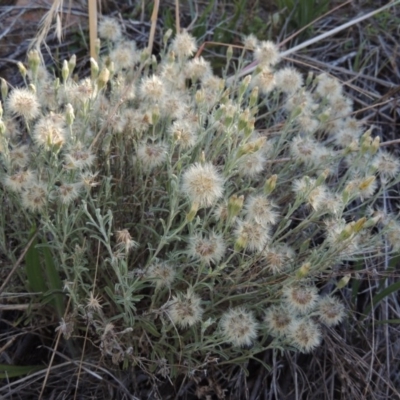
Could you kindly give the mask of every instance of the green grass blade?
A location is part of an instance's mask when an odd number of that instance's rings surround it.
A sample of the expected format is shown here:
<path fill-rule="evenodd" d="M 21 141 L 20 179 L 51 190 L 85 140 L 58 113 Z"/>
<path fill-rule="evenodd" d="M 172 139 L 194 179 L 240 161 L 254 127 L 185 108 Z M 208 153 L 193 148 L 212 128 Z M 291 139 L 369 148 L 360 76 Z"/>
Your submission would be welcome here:
<path fill-rule="evenodd" d="M 12 365 L 0 364 L 0 379 L 11 378 L 26 375 L 32 372 L 38 371 L 45 368 L 46 367 L 41 365 L 27 366 L 18 366 Z"/>
<path fill-rule="evenodd" d="M 40 261 L 40 257 L 39 252 L 36 246 L 38 243 L 37 238 L 35 238 L 25 255 L 25 270 L 27 277 L 29 289 L 35 292 L 39 292 L 44 293 L 47 289 L 44 279 L 43 273 Z M 36 232 L 36 226 L 31 228 L 30 239 Z"/>
<path fill-rule="evenodd" d="M 365 317 L 368 316 L 372 309 L 376 307 L 378 303 L 388 296 L 394 292 L 399 291 L 400 289 L 400 281 L 394 283 L 375 295 L 372 300 L 370 305 L 364 310 Z"/>
<path fill-rule="evenodd" d="M 60 318 L 64 315 L 65 308 L 63 300 L 63 296 L 60 292 L 62 291 L 62 283 L 61 279 L 57 270 L 49 247 L 46 246 L 42 248 L 45 263 L 47 279 L 48 283 L 48 287 L 50 291 L 54 291 L 57 292 L 53 294 L 53 300 L 52 302 Z"/>

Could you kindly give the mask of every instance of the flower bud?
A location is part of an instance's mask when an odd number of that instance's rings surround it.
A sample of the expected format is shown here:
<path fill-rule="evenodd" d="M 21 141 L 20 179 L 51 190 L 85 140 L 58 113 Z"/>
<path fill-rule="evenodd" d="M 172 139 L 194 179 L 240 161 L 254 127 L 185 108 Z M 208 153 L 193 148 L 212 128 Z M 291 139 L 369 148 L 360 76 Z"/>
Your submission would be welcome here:
<path fill-rule="evenodd" d="M 74 111 L 72 105 L 68 103 L 66 106 L 66 121 L 68 126 L 71 126 L 73 123 L 75 118 Z"/>
<path fill-rule="evenodd" d="M 60 85 L 60 79 L 57 77 L 54 81 L 53 86 L 54 84 L 54 89 L 57 91 L 59 89 Z"/>
<path fill-rule="evenodd" d="M 97 61 L 92 57 L 90 58 L 91 70 L 91 76 L 93 80 L 96 79 L 99 73 L 99 67 Z"/>
<path fill-rule="evenodd" d="M 329 175 L 330 171 L 329 169 L 325 169 L 319 176 L 316 181 L 315 184 L 317 186 L 321 185 L 326 179 Z"/>
<path fill-rule="evenodd" d="M 69 62 L 68 60 L 69 75 L 72 76 L 74 70 L 76 65 L 76 56 L 74 53 L 70 58 Z"/>
<path fill-rule="evenodd" d="M 63 81 L 65 84 L 69 76 L 69 69 L 68 62 L 65 60 L 63 61 L 62 74 Z"/>
<path fill-rule="evenodd" d="M 241 251 L 243 249 L 247 246 L 248 240 L 247 236 L 243 235 L 242 235 L 238 237 L 234 245 L 234 250 L 237 252 Z"/>
<path fill-rule="evenodd" d="M 264 192 L 267 196 L 272 193 L 275 189 L 278 175 L 274 174 L 269 178 L 267 180 L 264 187 Z"/>
<path fill-rule="evenodd" d="M 100 73 L 97 79 L 97 85 L 99 89 L 100 90 L 104 88 L 107 84 L 109 80 L 110 74 L 109 70 L 107 68 L 103 68 Z"/>
<path fill-rule="evenodd" d="M 341 279 L 337 284 L 337 289 L 339 289 L 339 290 L 343 288 L 347 285 L 351 278 L 351 276 L 352 275 L 348 274 L 341 278 Z"/>
<path fill-rule="evenodd" d="M 39 66 L 41 60 L 39 54 L 37 50 L 31 50 L 28 54 L 28 61 L 29 67 L 32 72 L 33 76 L 36 77 L 37 75 L 38 66 Z"/>
<path fill-rule="evenodd" d="M 369 149 L 370 154 L 372 155 L 376 154 L 379 149 L 380 145 L 380 137 L 378 136 L 376 136 L 371 145 Z"/>
<path fill-rule="evenodd" d="M 198 203 L 194 202 L 191 207 L 191 208 L 189 212 L 186 216 L 186 220 L 187 222 L 191 222 L 193 220 L 197 213 L 199 207 Z"/>
<path fill-rule="evenodd" d="M 36 94 L 37 90 L 36 92 L 36 86 L 33 84 L 29 84 L 28 87 L 29 91 L 30 91 L 35 94 Z"/>
<path fill-rule="evenodd" d="M 304 263 L 296 272 L 296 278 L 299 279 L 305 278 L 309 273 L 311 268 L 311 263 L 307 262 L 308 263 Z"/>
<path fill-rule="evenodd" d="M 352 227 L 354 233 L 357 233 L 361 231 L 365 225 L 367 221 L 367 219 L 368 218 L 364 217 L 356 221 Z"/>
<path fill-rule="evenodd" d="M 229 65 L 230 62 L 232 58 L 233 54 L 233 48 L 230 44 L 227 49 L 226 56 L 227 65 Z"/>
<path fill-rule="evenodd" d="M 364 191 L 366 190 L 375 182 L 376 178 L 374 175 L 372 175 L 362 180 L 358 187 L 359 190 Z"/>
<path fill-rule="evenodd" d="M 228 218 L 231 220 L 239 214 L 243 207 L 244 199 L 244 195 L 238 196 L 235 194 L 229 198 L 228 205 Z"/>
<path fill-rule="evenodd" d="M 1 119 L 0 121 L 0 135 L 2 136 L 5 132 L 6 131 L 6 127 L 3 121 Z"/>
<path fill-rule="evenodd" d="M 343 241 L 348 239 L 349 238 L 350 238 L 353 233 L 353 228 L 354 222 L 350 222 L 352 223 L 346 224 L 346 225 L 342 231 L 339 236 L 339 240 Z"/>
<path fill-rule="evenodd" d="M 200 157 L 200 161 L 201 163 L 205 163 L 206 161 L 204 149 L 201 153 Z"/>
<path fill-rule="evenodd" d="M 258 100 L 259 89 L 257 86 L 253 88 L 251 93 L 250 96 L 249 103 L 249 107 L 252 108 L 256 105 Z"/>
<path fill-rule="evenodd" d="M 8 92 L 8 86 L 6 80 L 2 78 L 0 78 L 1 84 L 1 93 L 3 101 L 7 98 Z"/>
<path fill-rule="evenodd" d="M 164 35 L 163 38 L 163 42 L 164 46 L 166 46 L 168 41 L 172 34 L 172 30 L 170 29 L 168 29 Z"/>
<path fill-rule="evenodd" d="M 205 95 L 204 90 L 201 89 L 196 91 L 195 98 L 196 104 L 200 104 L 204 103 L 205 99 Z"/>
<path fill-rule="evenodd" d="M 250 83 L 251 79 L 251 75 L 247 75 L 242 81 L 239 88 L 239 99 L 241 99 L 246 91 Z"/>
<path fill-rule="evenodd" d="M 18 62 L 17 65 L 20 73 L 23 78 L 25 79 L 27 74 L 27 71 L 24 65 L 20 62 Z"/>

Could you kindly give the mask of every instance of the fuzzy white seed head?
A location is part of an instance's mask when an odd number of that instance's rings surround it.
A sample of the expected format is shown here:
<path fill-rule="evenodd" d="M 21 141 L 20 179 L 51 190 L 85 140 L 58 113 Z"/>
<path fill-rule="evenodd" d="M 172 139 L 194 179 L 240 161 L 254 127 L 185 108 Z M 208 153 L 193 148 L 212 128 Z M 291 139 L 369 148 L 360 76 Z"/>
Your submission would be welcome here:
<path fill-rule="evenodd" d="M 388 179 L 395 178 L 399 173 L 400 167 L 400 163 L 397 157 L 385 151 L 380 151 L 375 157 L 372 163 L 373 166 L 377 171 L 383 178 Z"/>
<path fill-rule="evenodd" d="M 318 303 L 318 308 L 319 318 L 325 325 L 330 326 L 334 326 L 338 324 L 342 321 L 345 316 L 345 309 L 344 305 L 337 297 L 331 296 L 323 296 Z"/>
<path fill-rule="evenodd" d="M 316 286 L 291 285 L 293 286 L 288 286 L 283 289 L 283 295 L 285 300 L 285 304 L 295 313 L 304 314 L 308 312 L 313 309 L 316 305 L 318 300 L 318 292 Z"/>
<path fill-rule="evenodd" d="M 26 120 L 30 120 L 34 119 L 39 116 L 40 112 L 40 105 L 37 97 L 34 93 L 27 89 L 23 88 L 18 88 L 13 90 L 9 96 L 7 103 L 8 108 L 12 114 L 24 117 Z"/>
<path fill-rule="evenodd" d="M 291 67 L 286 67 L 277 71 L 275 74 L 276 85 L 278 89 L 287 94 L 291 94 L 299 90 L 303 84 L 303 79 L 301 74 L 295 69 Z"/>
<path fill-rule="evenodd" d="M 260 93 L 264 94 L 268 94 L 270 92 L 274 89 L 276 85 L 276 81 L 274 72 L 269 68 L 268 67 L 264 67 L 257 75 L 253 76 L 250 85 L 252 88 L 257 87 L 259 88 Z"/>
<path fill-rule="evenodd" d="M 312 165 L 314 162 L 314 155 L 317 150 L 319 145 L 316 141 L 309 137 L 303 137 L 299 135 L 294 137 L 290 145 L 290 152 L 293 158 L 297 161 L 305 164 L 306 165 Z"/>
<path fill-rule="evenodd" d="M 166 161 L 167 155 L 167 146 L 163 143 L 147 143 L 143 142 L 138 146 L 137 153 L 137 159 L 142 163 L 144 171 L 149 171 L 156 167 L 160 166 Z"/>
<path fill-rule="evenodd" d="M 20 168 L 24 168 L 28 164 L 30 157 L 30 149 L 28 145 L 21 145 L 10 150 L 9 155 L 11 163 L 13 167 Z"/>
<path fill-rule="evenodd" d="M 386 227 L 387 231 L 386 230 L 387 234 L 386 235 L 389 243 L 392 247 L 394 251 L 399 251 L 400 249 L 400 223 L 394 219 L 391 219 L 387 225 Z"/>
<path fill-rule="evenodd" d="M 258 224 L 265 226 L 272 225 L 276 224 L 278 217 L 278 213 L 273 209 L 277 207 L 266 197 L 262 195 L 258 195 L 254 196 L 250 196 L 247 200 L 244 207 L 246 211 L 246 218 L 249 220 L 254 220 Z"/>
<path fill-rule="evenodd" d="M 335 143 L 343 148 L 345 148 L 349 146 L 354 142 L 358 142 L 361 135 L 361 130 L 359 129 L 354 130 L 349 128 L 345 128 L 340 129 L 333 134 L 333 137 L 335 141 Z"/>
<path fill-rule="evenodd" d="M 222 332 L 227 341 L 238 347 L 250 346 L 257 337 L 258 324 L 253 314 L 241 307 L 237 308 L 233 308 L 224 313 L 221 318 L 220 324 Z"/>
<path fill-rule="evenodd" d="M 146 277 L 153 281 L 157 288 L 167 287 L 171 287 L 171 286 L 174 281 L 176 277 L 176 271 L 171 265 L 166 262 L 156 262 L 150 266 L 146 272 Z"/>
<path fill-rule="evenodd" d="M 48 191 L 47 186 L 45 183 L 38 181 L 31 183 L 22 194 L 22 203 L 24 207 L 33 212 L 38 211 L 40 212 L 48 203 Z"/>
<path fill-rule="evenodd" d="M 329 98 L 342 95 L 342 86 L 339 81 L 335 78 L 333 78 L 324 73 L 320 75 L 319 74 L 318 78 L 318 82 L 317 86 L 316 91 L 321 97 L 325 98 Z"/>
<path fill-rule="evenodd" d="M 114 63 L 115 71 L 128 70 L 133 68 L 140 60 L 140 55 L 136 48 L 136 43 L 133 41 L 125 41 L 120 43 L 111 51 L 110 56 L 110 60 Z"/>
<path fill-rule="evenodd" d="M 306 109 L 304 109 L 299 116 L 295 119 L 296 124 L 304 134 L 314 134 L 320 126 L 320 122 L 313 116 L 312 112 Z"/>
<path fill-rule="evenodd" d="M 112 42 L 116 42 L 117 41 L 121 38 L 122 34 L 120 25 L 116 19 L 106 17 L 101 20 L 99 24 L 98 33 L 100 38 L 108 40 Z"/>
<path fill-rule="evenodd" d="M 81 105 L 96 98 L 97 94 L 97 91 L 91 80 L 88 78 L 81 80 L 77 86 L 73 86 L 71 93 L 71 102 L 75 105 Z M 79 106 L 75 107 L 79 109 Z"/>
<path fill-rule="evenodd" d="M 209 62 L 203 59 L 205 58 L 202 57 L 197 57 L 188 61 L 186 64 L 185 69 L 185 73 L 186 77 L 194 81 L 201 80 L 208 76 L 210 76 L 212 73 L 211 67 Z"/>
<path fill-rule="evenodd" d="M 353 108 L 353 104 L 352 100 L 342 95 L 333 95 L 335 96 L 330 96 L 329 101 L 330 109 L 331 111 L 331 115 L 336 118 L 342 117 L 343 118 L 348 117 L 352 112 Z"/>
<path fill-rule="evenodd" d="M 262 65 L 273 66 L 279 62 L 280 56 L 278 48 L 272 41 L 261 41 L 256 48 L 254 54 L 254 58 Z"/>
<path fill-rule="evenodd" d="M 159 102 L 163 97 L 165 93 L 165 88 L 163 83 L 160 78 L 155 75 L 150 76 L 152 77 L 143 78 L 140 87 L 140 91 L 142 98 L 152 102 Z"/>
<path fill-rule="evenodd" d="M 176 143 L 184 150 L 192 148 L 195 144 L 197 139 L 196 126 L 192 124 L 185 120 L 178 120 L 173 122 L 173 124 L 169 127 L 168 131 Z"/>
<path fill-rule="evenodd" d="M 322 340 L 320 328 L 316 323 L 309 319 L 303 319 L 296 322 L 291 325 L 290 332 L 288 336 L 292 340 L 292 344 L 299 349 L 302 353 L 308 353 L 313 350 L 320 345 Z"/>
<path fill-rule="evenodd" d="M 220 175 L 215 167 L 210 163 L 201 164 L 196 162 L 195 164 L 191 165 L 188 170 L 184 172 L 183 177 L 182 192 L 188 196 L 192 202 L 198 204 L 199 207 L 206 207 L 210 206 L 223 195 L 223 179 Z"/>
<path fill-rule="evenodd" d="M 28 169 L 29 170 L 21 171 L 12 175 L 6 175 L 3 181 L 5 186 L 10 190 L 14 192 L 22 192 L 22 190 L 30 186 L 34 181 L 36 177 L 32 171 Z"/>
<path fill-rule="evenodd" d="M 316 183 L 316 179 L 305 176 L 300 179 L 295 180 L 293 183 L 293 190 L 297 196 L 303 200 L 304 201 L 308 201 L 308 197 L 311 191 L 315 188 Z"/>
<path fill-rule="evenodd" d="M 64 183 L 59 186 L 56 194 L 58 198 L 61 203 L 67 205 L 69 204 L 78 198 L 79 198 L 81 187 L 82 189 L 82 183 L 78 182 L 80 183 Z"/>
<path fill-rule="evenodd" d="M 198 260 L 208 265 L 212 263 L 215 264 L 219 262 L 223 257 L 226 250 L 226 246 L 222 236 L 215 233 L 216 232 L 212 232 L 207 236 L 198 233 L 193 235 L 190 239 L 188 250 L 189 255 L 193 258 Z"/>
<path fill-rule="evenodd" d="M 185 328 L 192 326 L 201 321 L 202 316 L 204 311 L 201 305 L 201 298 L 194 293 L 192 289 L 188 289 L 186 294 L 180 293 L 172 298 L 172 299 L 168 304 L 168 313 L 173 323 L 178 326 L 184 329 Z"/>
<path fill-rule="evenodd" d="M 90 167 L 93 163 L 95 159 L 95 155 L 80 142 L 76 142 L 76 143 L 70 146 L 69 147 L 64 156 L 65 162 L 65 168 L 70 169 L 82 169 Z"/>
<path fill-rule="evenodd" d="M 252 179 L 256 178 L 264 169 L 266 161 L 266 157 L 263 151 L 258 151 L 251 154 L 247 154 L 241 157 L 238 162 L 239 166 L 239 170 L 241 175 Z"/>
<path fill-rule="evenodd" d="M 181 33 L 177 34 L 172 42 L 171 46 L 171 50 L 180 58 L 186 58 L 193 55 L 197 49 L 196 39 L 186 31 L 182 31 Z"/>
<path fill-rule="evenodd" d="M 289 97 L 287 99 L 284 105 L 285 109 L 290 112 L 300 109 L 302 113 L 308 112 L 312 114 L 314 110 L 317 106 L 313 99 L 313 97 L 311 93 L 303 89 L 301 89 L 293 94 Z"/>
<path fill-rule="evenodd" d="M 293 324 L 296 319 L 290 311 L 286 308 L 282 306 L 273 306 L 269 307 L 265 314 L 264 321 L 268 329 L 273 336 L 281 336 L 289 333 L 291 325 Z"/>
<path fill-rule="evenodd" d="M 255 50 L 259 43 L 257 37 L 253 34 L 251 34 L 247 36 L 244 39 L 243 43 L 245 48 L 251 50 Z"/>
<path fill-rule="evenodd" d="M 287 270 L 294 258 L 295 254 L 292 248 L 284 244 L 277 244 L 271 247 L 267 247 L 263 253 L 262 256 L 267 268 L 274 274 L 279 274 Z"/>
<path fill-rule="evenodd" d="M 34 128 L 33 134 L 33 138 L 37 144 L 46 148 L 61 147 L 65 143 L 66 139 L 66 134 L 64 118 L 56 114 L 46 116 L 41 118 L 37 123 Z"/>
<path fill-rule="evenodd" d="M 236 238 L 236 246 L 253 252 L 259 252 L 263 250 L 267 243 L 270 239 L 269 232 L 268 228 L 264 226 L 253 221 L 245 220 L 238 220 L 236 228 L 234 234 Z"/>

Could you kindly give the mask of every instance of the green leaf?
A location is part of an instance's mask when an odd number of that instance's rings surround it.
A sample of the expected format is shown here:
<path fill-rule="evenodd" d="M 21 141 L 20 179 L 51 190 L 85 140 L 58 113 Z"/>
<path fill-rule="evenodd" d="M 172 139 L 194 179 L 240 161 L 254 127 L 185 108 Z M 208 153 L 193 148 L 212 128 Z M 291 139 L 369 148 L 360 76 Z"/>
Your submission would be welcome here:
<path fill-rule="evenodd" d="M 400 281 L 394 283 L 375 295 L 372 300 L 371 303 L 364 311 L 365 316 L 363 317 L 365 318 L 368 316 L 372 309 L 376 307 L 378 303 L 386 297 L 390 295 L 391 293 L 396 292 L 400 290 Z"/>
<path fill-rule="evenodd" d="M 65 311 L 63 298 L 64 296 L 59 292 L 62 292 L 62 282 L 58 272 L 55 266 L 53 257 L 49 248 L 46 242 L 46 246 L 42 248 L 44 256 L 48 286 L 49 290 L 57 292 L 52 295 L 53 299 L 52 303 L 58 313 L 59 317 L 63 317 Z"/>
<path fill-rule="evenodd" d="M 400 324 L 400 319 L 392 319 L 388 320 L 378 320 L 374 322 L 376 324 L 374 325 L 383 324 Z"/>
<path fill-rule="evenodd" d="M 0 364 L 0 379 L 10 378 L 17 377 L 29 374 L 29 373 L 45 369 L 45 366 L 40 365 L 28 366 L 18 366 L 12 365 Z"/>
<path fill-rule="evenodd" d="M 29 289 L 35 292 L 39 292 L 43 293 L 48 289 L 45 282 L 41 265 L 40 260 L 39 252 L 36 246 L 37 246 L 38 242 L 36 237 L 32 243 L 25 255 L 25 270 L 27 277 L 28 281 Z M 36 234 L 36 228 L 34 225 L 31 229 L 29 240 Z"/>

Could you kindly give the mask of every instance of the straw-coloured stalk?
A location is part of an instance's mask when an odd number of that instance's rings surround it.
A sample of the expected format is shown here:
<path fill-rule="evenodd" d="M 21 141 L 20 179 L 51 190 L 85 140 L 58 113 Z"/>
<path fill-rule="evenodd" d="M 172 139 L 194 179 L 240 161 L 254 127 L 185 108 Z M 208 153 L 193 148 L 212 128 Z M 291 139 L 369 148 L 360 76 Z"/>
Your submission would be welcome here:
<path fill-rule="evenodd" d="M 96 42 L 97 40 L 97 17 L 98 19 L 97 12 L 97 0 L 88 0 L 89 25 L 90 50 L 90 56 L 96 60 L 97 60 Z"/>

